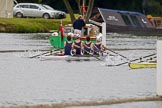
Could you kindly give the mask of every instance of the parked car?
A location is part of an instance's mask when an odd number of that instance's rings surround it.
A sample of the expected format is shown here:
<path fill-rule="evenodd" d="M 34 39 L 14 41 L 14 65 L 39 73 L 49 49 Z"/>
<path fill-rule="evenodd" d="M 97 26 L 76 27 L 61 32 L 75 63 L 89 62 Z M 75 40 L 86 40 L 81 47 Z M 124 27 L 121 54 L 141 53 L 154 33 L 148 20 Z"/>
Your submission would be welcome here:
<path fill-rule="evenodd" d="M 47 8 L 47 6 L 49 7 L 51 6 L 39 4 L 33 3 L 20 3 L 16 5 L 15 5 L 13 9 L 13 15 L 19 18 L 26 17 L 40 17 L 48 19 L 51 18 L 64 18 L 66 17 L 66 13 L 61 11 L 54 10 L 54 9 L 52 10 Z"/>

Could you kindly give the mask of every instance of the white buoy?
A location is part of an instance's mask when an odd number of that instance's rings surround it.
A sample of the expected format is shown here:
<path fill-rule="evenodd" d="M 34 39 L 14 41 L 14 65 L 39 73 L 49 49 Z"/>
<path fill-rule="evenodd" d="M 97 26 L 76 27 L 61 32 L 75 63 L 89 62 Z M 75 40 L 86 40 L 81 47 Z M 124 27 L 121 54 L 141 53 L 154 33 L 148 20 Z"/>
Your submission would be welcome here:
<path fill-rule="evenodd" d="M 158 40 L 157 43 L 157 94 L 158 96 L 162 96 L 162 40 Z"/>

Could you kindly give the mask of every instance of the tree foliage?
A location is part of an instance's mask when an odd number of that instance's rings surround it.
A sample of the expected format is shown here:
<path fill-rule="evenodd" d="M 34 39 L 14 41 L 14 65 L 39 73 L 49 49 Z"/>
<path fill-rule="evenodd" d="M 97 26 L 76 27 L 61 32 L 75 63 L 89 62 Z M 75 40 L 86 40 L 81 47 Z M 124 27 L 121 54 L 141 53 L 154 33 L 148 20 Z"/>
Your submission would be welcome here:
<path fill-rule="evenodd" d="M 75 19 L 75 16 L 74 15 L 70 4 L 68 0 L 63 0 L 68 12 L 69 12 L 71 20 L 72 23 Z"/>
<path fill-rule="evenodd" d="M 98 7 L 112 9 L 122 10 L 135 11 L 140 12 L 146 14 L 150 14 L 154 16 L 162 16 L 162 0 L 94 0 L 94 4 L 93 5 L 94 7 Z M 24 2 L 41 3 L 46 4 L 51 6 L 55 9 L 62 10 L 67 12 L 68 9 L 67 9 L 65 5 L 64 0 L 16 0 L 19 2 Z M 80 13 L 81 11 L 79 6 L 83 0 L 65 0 L 68 1 L 71 6 L 74 13 Z M 87 0 L 89 1 L 91 0 Z"/>

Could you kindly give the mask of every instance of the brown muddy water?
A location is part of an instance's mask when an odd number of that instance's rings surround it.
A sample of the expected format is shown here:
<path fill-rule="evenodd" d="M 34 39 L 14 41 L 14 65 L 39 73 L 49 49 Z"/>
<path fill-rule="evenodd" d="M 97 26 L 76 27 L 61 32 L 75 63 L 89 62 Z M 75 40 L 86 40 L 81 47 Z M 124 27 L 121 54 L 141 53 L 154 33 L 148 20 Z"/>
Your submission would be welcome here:
<path fill-rule="evenodd" d="M 64 60 L 50 60 L 42 61 L 37 58 L 27 58 L 33 55 L 42 53 L 47 50 L 51 49 L 48 39 L 48 34 L 14 34 L 0 33 L 0 107 L 7 106 L 32 105 L 43 104 L 50 104 L 63 102 L 82 101 L 97 100 L 104 99 L 125 98 L 147 96 L 156 96 L 156 68 L 148 69 L 139 69 L 133 70 L 129 68 L 127 64 L 125 65 L 108 67 L 104 65 L 107 64 L 122 62 L 121 57 L 119 57 L 110 61 L 76 61 L 68 62 Z M 121 54 L 125 56 L 131 60 L 140 57 L 155 53 L 156 53 L 156 41 L 161 37 L 151 36 L 148 37 L 144 36 L 137 36 L 114 34 L 108 34 L 107 37 L 107 46 L 112 49 L 116 52 Z M 155 101 L 153 102 L 142 102 L 119 104 L 99 106 L 83 107 L 79 108 L 145 108 L 161 108 L 162 102 L 160 101 Z"/>

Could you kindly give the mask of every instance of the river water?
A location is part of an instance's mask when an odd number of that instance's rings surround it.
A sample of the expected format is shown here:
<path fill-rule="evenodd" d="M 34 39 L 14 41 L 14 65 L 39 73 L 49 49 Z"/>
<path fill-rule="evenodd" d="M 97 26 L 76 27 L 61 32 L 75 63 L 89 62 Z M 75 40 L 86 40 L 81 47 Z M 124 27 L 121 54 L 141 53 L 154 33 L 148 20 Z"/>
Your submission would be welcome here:
<path fill-rule="evenodd" d="M 42 61 L 36 58 L 26 58 L 29 56 L 38 54 L 44 52 L 41 50 L 47 50 L 51 49 L 48 39 L 48 34 L 14 34 L 0 33 L 0 106 L 30 105 L 43 104 L 47 104 L 64 102 L 79 101 L 94 100 L 105 99 L 124 98 L 146 96 L 152 96 L 156 95 L 156 68 L 148 69 L 136 69 L 134 70 L 130 69 L 128 65 L 114 66 L 110 67 L 105 65 L 108 61 L 79 61 L 81 62 L 75 61 L 69 62 L 62 60 L 58 60 Z M 108 34 L 107 37 L 107 46 L 112 49 L 116 52 L 125 56 L 131 60 L 134 59 L 151 54 L 156 53 L 156 41 L 161 37 L 151 36 L 148 37 L 144 36 L 137 36 L 114 34 Z M 106 106 L 96 106 L 96 108 L 117 108 L 121 107 L 128 108 L 161 108 L 162 102 L 157 101 L 153 102 L 143 102 L 122 104 L 118 104 Z M 90 107 L 80 107 L 83 108 L 92 108 Z"/>

